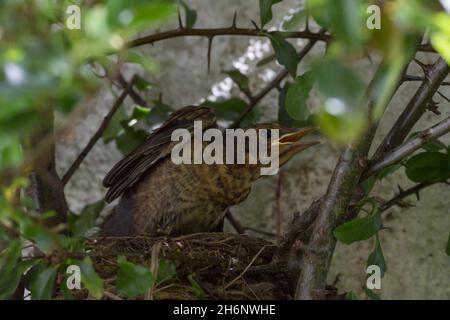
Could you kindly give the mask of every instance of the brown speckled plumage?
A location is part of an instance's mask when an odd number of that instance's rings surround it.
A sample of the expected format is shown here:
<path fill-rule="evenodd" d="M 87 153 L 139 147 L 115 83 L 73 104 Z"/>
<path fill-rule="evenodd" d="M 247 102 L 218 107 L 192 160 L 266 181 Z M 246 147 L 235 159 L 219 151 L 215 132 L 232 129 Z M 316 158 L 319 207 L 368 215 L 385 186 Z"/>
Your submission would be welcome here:
<path fill-rule="evenodd" d="M 102 227 L 101 236 L 118 236 L 144 234 L 152 236 L 161 235 L 179 235 L 212 230 L 221 223 L 228 207 L 241 202 L 248 196 L 253 182 L 259 177 L 260 169 L 258 165 L 194 164 L 174 164 L 170 158 L 170 152 L 174 144 L 170 139 L 171 132 L 177 128 L 192 129 L 194 120 L 202 120 L 205 127 L 216 127 L 215 116 L 211 109 L 200 107 L 186 107 L 176 112 L 139 147 L 118 163 L 104 179 L 104 185 L 110 188 L 105 199 L 109 202 L 122 195 L 120 201 Z M 302 149 L 298 148 L 290 153 L 286 159 L 290 158 Z M 284 156 L 280 148 L 280 157 Z M 280 159 L 280 165 L 286 162 Z"/>

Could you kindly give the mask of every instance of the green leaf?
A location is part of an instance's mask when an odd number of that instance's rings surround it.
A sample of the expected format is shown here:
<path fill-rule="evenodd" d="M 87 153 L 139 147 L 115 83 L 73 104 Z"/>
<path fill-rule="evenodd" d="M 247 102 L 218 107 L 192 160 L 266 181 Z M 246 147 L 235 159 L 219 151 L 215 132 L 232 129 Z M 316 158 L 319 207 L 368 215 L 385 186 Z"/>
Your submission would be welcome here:
<path fill-rule="evenodd" d="M 272 33 L 269 37 L 277 59 L 277 61 L 287 69 L 293 78 L 295 79 L 297 71 L 297 67 L 299 60 L 297 52 L 294 46 L 285 39 L 280 36 Z"/>
<path fill-rule="evenodd" d="M 206 298 L 207 296 L 204 290 L 203 289 L 195 279 L 193 274 L 189 274 L 188 277 L 188 279 L 192 287 L 191 288 L 192 291 L 196 297 L 200 300 L 202 300 Z"/>
<path fill-rule="evenodd" d="M 378 235 L 377 234 L 375 247 L 374 249 L 368 258 L 367 262 L 367 266 L 373 265 L 377 265 L 380 269 L 381 273 L 381 277 L 383 277 L 386 269 L 386 265 L 381 245 Z"/>
<path fill-rule="evenodd" d="M 123 295 L 129 297 L 133 297 L 144 294 L 153 285 L 154 281 L 153 275 L 147 268 L 128 262 L 124 256 L 119 256 L 118 259 L 119 270 L 117 276 L 116 287 L 118 292 Z"/>
<path fill-rule="evenodd" d="M 169 17 L 174 15 L 177 11 L 177 7 L 173 2 L 169 1 L 143 1 L 142 5 L 136 6 L 134 12 L 134 17 L 132 25 L 134 29 L 138 30 L 142 30 L 151 26 L 162 22 Z"/>
<path fill-rule="evenodd" d="M 84 285 L 87 289 L 91 295 L 97 299 L 100 299 L 103 295 L 104 289 L 103 280 L 99 277 L 94 268 L 92 264 L 90 257 L 86 257 L 83 261 L 79 261 L 77 264 L 79 265 L 81 272 L 81 280 Z"/>
<path fill-rule="evenodd" d="M 127 119 L 127 115 L 122 107 L 119 107 L 119 108 L 113 116 L 108 125 L 104 131 L 102 136 L 105 143 L 107 143 L 115 139 L 118 135 L 123 129 L 121 123 L 123 121 Z"/>
<path fill-rule="evenodd" d="M 308 72 L 296 78 L 294 84 L 290 86 L 287 92 L 286 99 L 286 110 L 291 117 L 296 120 L 301 121 L 306 121 L 310 114 L 307 104 L 308 97 L 311 90 L 313 86 L 313 79 L 312 74 Z"/>
<path fill-rule="evenodd" d="M 300 128 L 306 126 L 308 123 L 308 121 L 298 121 L 292 118 L 288 113 L 286 109 L 286 96 L 289 89 L 292 85 L 292 83 L 288 82 L 286 82 L 279 95 L 278 104 L 279 102 L 278 115 L 278 122 L 281 126 L 288 127 L 295 127 Z"/>
<path fill-rule="evenodd" d="M 448 256 L 450 256 L 450 232 L 449 235 L 446 247 L 446 251 L 445 251 Z"/>
<path fill-rule="evenodd" d="M 363 189 L 365 195 L 368 195 L 371 191 L 373 188 L 375 184 L 376 180 L 374 176 L 371 176 L 362 182 L 361 185 Z"/>
<path fill-rule="evenodd" d="M 240 89 L 244 93 L 248 94 L 250 93 L 249 80 L 247 76 L 243 74 L 238 70 L 231 70 L 229 71 L 224 71 L 223 73 L 228 75 L 236 84 Z"/>
<path fill-rule="evenodd" d="M 355 0 L 309 0 L 308 3 L 311 14 L 316 21 L 325 28 L 330 30 L 331 33 L 336 36 L 336 39 L 343 42 L 344 44 L 352 46 L 357 45 L 364 41 L 368 33 L 365 21 L 365 11 L 367 7 L 367 1 Z"/>
<path fill-rule="evenodd" d="M 122 126 L 126 130 L 116 138 L 115 141 L 118 148 L 124 155 L 128 154 L 143 143 L 148 137 L 148 132 L 140 129 L 135 129 L 131 127 L 126 127 L 126 122 L 122 122 Z"/>
<path fill-rule="evenodd" d="M 10 272 L 3 272 L 1 268 L 0 269 L 1 274 L 0 281 L 0 300 L 7 299 L 14 293 L 22 278 L 25 272 L 36 263 L 40 260 L 28 260 L 26 261 L 21 261 L 17 263 L 12 264 Z"/>
<path fill-rule="evenodd" d="M 366 87 L 363 80 L 361 78 L 352 68 L 344 64 L 339 60 L 332 58 L 327 58 L 313 64 L 312 72 L 315 76 L 317 87 L 320 93 L 327 99 L 333 98 L 341 100 L 346 108 L 350 111 L 359 109 L 365 106 L 363 99 L 366 91 Z"/>
<path fill-rule="evenodd" d="M 406 174 L 411 181 L 420 182 L 444 182 L 450 178 L 450 160 L 448 155 L 438 152 L 425 152 L 416 155 L 411 158 L 407 161 L 405 165 L 406 169 Z"/>
<path fill-rule="evenodd" d="M 268 22 L 272 20 L 272 6 L 282 1 L 283 0 L 259 0 L 260 14 L 261 24 L 261 28 L 263 28 Z"/>
<path fill-rule="evenodd" d="M 448 27 L 450 22 L 450 18 L 448 14 L 443 12 L 439 12 L 433 16 L 434 32 L 431 33 L 431 42 L 433 46 L 442 56 L 446 60 L 449 65 L 450 63 L 450 32 Z"/>
<path fill-rule="evenodd" d="M 397 164 L 389 166 L 384 169 L 377 175 L 377 179 L 380 180 L 381 180 L 398 170 L 398 169 L 402 167 L 402 165 L 400 164 Z"/>
<path fill-rule="evenodd" d="M 256 66 L 259 67 L 263 66 L 275 60 L 276 58 L 276 56 L 274 55 L 270 55 L 266 57 L 259 61 L 258 62 Z"/>
<path fill-rule="evenodd" d="M 357 141 L 366 127 L 367 120 L 364 100 L 365 88 L 364 82 L 352 69 L 336 59 L 326 59 L 313 65 L 312 73 L 315 75 L 316 85 L 319 91 L 322 102 L 322 105 L 315 117 L 317 123 L 323 133 L 336 143 L 343 144 L 353 143 Z"/>
<path fill-rule="evenodd" d="M 51 266 L 46 266 L 38 272 L 30 283 L 30 289 L 33 300 L 37 299 L 38 300 L 49 300 L 52 298 L 54 285 L 56 276 L 56 270 Z"/>
<path fill-rule="evenodd" d="M 143 55 L 134 51 L 128 51 L 126 57 L 127 62 L 137 64 L 141 66 L 142 68 L 148 72 L 154 72 L 157 68 L 158 64 L 155 60 L 147 55 Z M 153 85 L 153 84 L 140 76 L 137 76 L 137 78 L 135 86 L 141 91 L 150 89 Z"/>
<path fill-rule="evenodd" d="M 376 212 L 370 216 L 362 218 L 358 218 L 343 224 L 337 227 L 333 232 L 335 237 L 340 241 L 345 244 L 350 244 L 357 241 L 367 240 L 368 239 L 377 233 L 381 226 L 381 217 L 379 212 L 375 210 Z"/>
<path fill-rule="evenodd" d="M 22 162 L 23 156 L 23 152 L 22 147 L 18 140 L 18 139 L 0 139 L 0 169 L 3 169 L 17 166 Z"/>
<path fill-rule="evenodd" d="M 185 11 L 185 26 L 187 29 L 191 29 L 194 26 L 197 19 L 197 12 L 194 10 L 189 8 L 189 7 L 183 0 L 181 3 Z"/>
<path fill-rule="evenodd" d="M 148 117 L 151 111 L 151 108 L 144 107 L 137 105 L 136 105 L 133 110 L 133 112 L 131 118 L 132 119 L 140 120 Z"/>
<path fill-rule="evenodd" d="M 429 152 L 435 152 L 448 149 L 447 148 L 447 146 L 442 142 L 438 139 L 431 139 L 427 144 L 422 147 L 423 149 Z"/>
<path fill-rule="evenodd" d="M 95 227 L 95 221 L 99 216 L 105 205 L 105 201 L 101 200 L 100 201 L 90 204 L 84 207 L 79 215 L 73 215 L 74 220 L 71 225 L 71 229 L 73 237 L 82 237 L 86 235 L 86 232 Z"/>
<path fill-rule="evenodd" d="M 169 113 L 173 111 L 169 106 L 163 103 L 158 101 L 154 101 L 155 104 L 151 109 L 150 113 L 146 119 L 146 122 L 151 126 L 158 124 L 162 122 L 167 119 Z"/>
<path fill-rule="evenodd" d="M 160 259 L 159 261 L 159 265 L 157 277 L 157 282 L 158 284 L 166 281 L 171 279 L 172 278 L 176 275 L 176 267 L 175 262 L 164 259 Z"/>
<path fill-rule="evenodd" d="M 10 298 L 15 291 L 19 283 L 21 276 L 18 260 L 21 254 L 21 244 L 19 240 L 15 240 L 10 242 L 7 248 L 0 252 L 0 299 L 6 299 Z"/>
<path fill-rule="evenodd" d="M 421 148 L 425 150 L 425 151 L 432 152 L 436 152 L 447 149 L 447 147 L 442 141 L 437 138 L 433 138 L 435 139 L 432 139 Z M 413 132 L 409 137 L 409 139 L 411 139 L 416 137 L 422 132 Z"/>
<path fill-rule="evenodd" d="M 377 294 L 373 292 L 374 291 L 367 288 L 364 288 L 365 293 L 367 297 L 371 300 L 382 300 L 380 296 Z"/>
<path fill-rule="evenodd" d="M 24 219 L 20 221 L 20 228 L 22 233 L 25 238 L 34 241 L 37 247 L 42 251 L 46 253 L 51 253 L 56 247 L 58 239 L 56 234 L 54 234 L 47 230 L 44 226 L 40 224 L 35 222 L 26 216 Z"/>
<path fill-rule="evenodd" d="M 298 31 L 303 23 L 306 21 L 307 13 L 307 11 L 302 9 L 296 12 L 289 18 L 282 23 L 282 30 L 289 31 Z"/>
<path fill-rule="evenodd" d="M 345 297 L 346 300 L 359 300 L 358 296 L 352 291 L 351 291 L 347 293 Z"/>
<path fill-rule="evenodd" d="M 241 113 L 245 110 L 248 105 L 245 101 L 239 98 L 232 98 L 227 100 L 214 102 L 207 100 L 200 105 L 212 108 L 216 113 L 217 117 L 229 120 L 234 120 L 239 117 Z M 241 126 L 244 126 L 252 124 L 256 120 L 257 116 L 256 112 L 253 109 L 247 116 L 241 124 Z"/>

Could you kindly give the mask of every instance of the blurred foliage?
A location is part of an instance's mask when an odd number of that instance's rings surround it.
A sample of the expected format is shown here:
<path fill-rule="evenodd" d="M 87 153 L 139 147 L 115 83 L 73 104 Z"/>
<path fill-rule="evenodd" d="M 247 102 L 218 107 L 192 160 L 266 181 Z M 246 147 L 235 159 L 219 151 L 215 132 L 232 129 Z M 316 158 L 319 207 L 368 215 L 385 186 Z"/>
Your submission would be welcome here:
<path fill-rule="evenodd" d="M 178 6 L 183 14 L 185 28 L 194 28 L 198 13 L 183 1 L 157 0 L 107 0 L 103 1 L 43 0 L 3 0 L 0 4 L 0 41 L 5 44 L 0 49 L 0 127 L 0 299 L 12 297 L 21 280 L 30 291 L 33 299 L 49 299 L 54 294 L 56 279 L 67 279 L 66 267 L 74 263 L 81 268 L 83 285 L 93 298 L 103 298 L 104 284 L 94 268 L 90 257 L 77 259 L 67 258 L 72 253 L 85 253 L 85 240 L 104 206 L 103 201 L 89 204 L 78 214 L 70 214 L 67 226 L 48 227 L 46 222 L 55 213 L 29 214 L 38 207 L 34 200 L 19 195 L 28 185 L 27 173 L 32 169 L 27 161 L 39 149 L 34 138 L 41 133 L 53 130 L 53 118 L 48 116 L 56 112 L 70 124 L 70 116 L 88 103 L 104 86 L 105 81 L 96 72 L 97 64 L 104 67 L 108 75 L 115 75 L 123 63 L 134 63 L 149 74 L 157 70 L 157 64 L 152 58 L 125 47 L 128 41 L 170 19 L 175 19 Z M 307 8 L 294 13 L 281 27 L 286 30 L 298 32 L 309 15 L 334 36 L 324 57 L 312 63 L 307 71 L 297 77 L 299 57 L 295 46 L 279 33 L 267 33 L 274 53 L 257 64 L 261 66 L 274 60 L 287 69 L 291 77 L 279 90 L 278 123 L 292 127 L 317 124 L 329 141 L 339 146 L 358 142 L 368 123 L 367 85 L 352 62 L 365 58 L 367 52 L 384 55 L 384 60 L 371 86 L 374 90 L 373 120 L 381 117 L 403 71 L 414 54 L 416 45 L 423 33 L 428 35 L 434 48 L 450 63 L 450 17 L 436 6 L 436 1 L 414 0 L 399 0 L 387 2 L 382 10 L 382 30 L 369 30 L 366 26 L 368 0 L 309 0 Z M 158 126 L 173 109 L 160 100 L 133 106 L 132 110 L 119 109 L 103 134 L 103 142 L 115 144 L 125 155 L 147 138 L 149 129 Z M 396 164 L 362 183 L 366 196 L 360 205 L 372 204 L 372 209 L 367 216 L 350 221 L 333 231 L 337 239 L 347 244 L 368 239 L 375 239 L 374 249 L 368 259 L 368 264 L 377 264 L 385 271 L 385 263 L 381 244 L 378 237 L 382 224 L 377 204 L 369 195 L 375 183 L 401 167 Z M 450 159 L 448 146 L 435 139 L 424 147 L 424 151 L 403 162 L 408 178 L 418 182 L 444 181 L 450 178 L 449 165 Z M 144 294 L 152 287 L 176 276 L 175 265 L 162 259 L 156 277 L 145 267 L 134 264 L 120 256 L 117 290 L 128 297 Z M 251 103 L 252 91 L 249 76 L 237 70 L 225 70 L 225 74 L 233 80 L 243 95 L 215 101 L 204 101 L 202 105 L 214 108 L 220 120 L 232 123 Z M 273 20 L 273 9 L 283 0 L 259 0 L 261 30 Z M 158 85 L 140 77 L 134 87 L 139 93 L 158 90 Z M 30 244 L 40 250 L 38 256 L 28 260 L 21 259 L 22 247 Z M 246 126 L 257 123 L 261 116 L 254 107 L 241 124 Z M 205 297 L 203 289 L 190 274 L 191 289 L 200 300 Z M 313 90 L 318 92 L 320 104 L 316 111 L 310 108 L 308 98 Z M 68 22 L 77 25 L 76 10 L 67 10 L 73 4 L 81 7 L 80 29 L 70 29 Z M 65 299 L 71 299 L 70 290 L 61 285 Z M 371 299 L 377 298 L 373 292 L 365 293 Z M 50 254 L 61 259 L 48 259 Z"/>

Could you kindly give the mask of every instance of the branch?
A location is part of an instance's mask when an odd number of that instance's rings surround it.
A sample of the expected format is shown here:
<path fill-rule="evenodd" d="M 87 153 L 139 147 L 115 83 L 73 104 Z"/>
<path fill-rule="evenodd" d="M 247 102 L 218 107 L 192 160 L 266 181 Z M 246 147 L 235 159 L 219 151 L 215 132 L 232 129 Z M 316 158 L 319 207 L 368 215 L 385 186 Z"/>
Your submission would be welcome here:
<path fill-rule="evenodd" d="M 414 138 L 408 141 L 394 149 L 377 161 L 371 165 L 369 167 L 364 173 L 362 178 L 363 180 L 368 177 L 376 174 L 385 168 L 389 166 L 397 163 L 425 145 L 431 140 L 442 136 L 449 132 L 450 132 L 450 117 L 448 117 L 430 128 L 421 132 Z"/>
<path fill-rule="evenodd" d="M 294 32 L 274 31 L 270 31 L 257 29 L 243 28 L 237 28 L 232 26 L 227 28 L 196 28 L 192 29 L 180 28 L 142 37 L 131 41 L 126 44 L 126 47 L 131 48 L 141 46 L 147 44 L 152 44 L 167 39 L 190 36 L 197 36 L 211 38 L 218 36 L 232 35 L 239 36 L 257 36 L 268 37 L 271 35 L 277 35 L 286 38 L 300 38 L 327 42 L 331 40 L 331 36 L 321 32 L 315 33 L 307 30 Z"/>
<path fill-rule="evenodd" d="M 256 27 L 252 29 L 248 28 L 237 28 L 235 24 L 235 19 L 231 27 L 221 28 L 196 28 L 188 29 L 181 27 L 163 32 L 157 33 L 132 40 L 127 43 L 126 47 L 131 48 L 154 43 L 168 39 L 189 36 L 197 36 L 211 38 L 218 36 L 251 36 L 268 37 L 271 35 L 277 35 L 287 39 L 308 39 L 317 41 L 328 42 L 332 41 L 332 36 L 328 34 L 311 32 L 308 27 L 302 31 L 274 31 L 262 30 Z M 428 43 L 417 45 L 417 51 L 428 52 L 436 52 L 434 48 Z"/>
<path fill-rule="evenodd" d="M 334 171 L 326 193 L 321 199 L 318 205 L 319 209 L 313 227 L 311 237 L 307 243 L 302 257 L 301 270 L 297 285 L 295 299 L 313 299 L 322 298 L 326 284 L 326 279 L 336 241 L 333 235 L 333 230 L 342 220 L 346 215 L 348 207 L 356 189 L 365 164 L 364 160 L 366 156 L 373 137 L 373 133 L 369 131 L 364 143 L 356 148 L 352 146 L 348 147 L 342 152 Z"/>
<path fill-rule="evenodd" d="M 227 210 L 226 215 L 226 217 L 230 223 L 239 235 L 240 234 L 245 234 L 245 230 L 232 214 L 229 210 Z"/>
<path fill-rule="evenodd" d="M 64 175 L 62 181 L 64 185 L 68 182 L 79 166 L 96 143 L 101 137 L 104 131 L 108 125 L 112 118 L 115 113 L 129 94 L 131 90 L 137 79 L 135 75 L 123 91 L 121 95 L 117 98 L 114 104 L 111 109 L 105 117 L 94 135 L 93 135 L 88 143 Z"/>
<path fill-rule="evenodd" d="M 426 182 L 422 182 L 406 190 L 401 190 L 398 194 L 388 201 L 380 206 L 379 208 L 380 212 L 383 212 L 395 205 L 397 205 L 405 198 L 411 195 L 416 194 L 417 198 L 419 198 L 419 192 L 424 189 L 430 186 L 436 184 L 434 183 Z"/>
<path fill-rule="evenodd" d="M 138 105 L 140 106 L 147 107 L 148 105 L 147 101 L 142 98 L 133 88 L 130 88 L 129 93 L 130 98 Z M 117 77 L 118 79 L 119 84 L 121 85 L 123 89 L 126 89 L 128 85 L 128 83 L 121 73 L 119 73 Z"/>
<path fill-rule="evenodd" d="M 385 153 L 391 150 L 401 144 L 407 136 L 413 127 L 426 111 L 428 104 L 449 72 L 449 67 L 446 61 L 440 58 L 431 66 L 425 66 L 425 79 L 408 104 L 380 145 L 372 158 L 372 161 L 376 161 Z"/>
<path fill-rule="evenodd" d="M 278 86 L 281 82 L 289 73 L 287 69 L 284 69 L 269 83 L 256 95 L 251 98 L 249 104 L 235 121 L 232 123 L 231 128 L 235 128 L 239 126 L 242 121 L 252 110 L 271 90 Z M 299 62 L 306 56 L 316 43 L 318 41 L 312 38 L 302 49 L 299 53 Z M 320 35 L 325 34 L 326 31 L 323 28 L 318 34 Z"/>
<path fill-rule="evenodd" d="M 422 82 L 426 81 L 426 78 L 421 76 L 406 75 L 403 77 L 403 81 L 408 82 Z M 441 83 L 441 86 L 450 86 L 450 82 L 446 81 Z"/>
<path fill-rule="evenodd" d="M 325 291 L 327 276 L 336 243 L 336 240 L 333 235 L 333 230 L 340 224 L 350 218 L 348 210 L 352 200 L 358 195 L 360 178 L 366 166 L 368 153 L 370 149 L 377 126 L 377 122 L 373 122 L 367 129 L 359 143 L 355 145 L 349 145 L 342 151 L 333 173 L 325 195 L 311 205 L 306 214 L 314 217 L 314 223 L 306 230 L 310 235 L 302 245 L 301 250 L 293 251 L 291 261 L 295 258 L 292 275 L 298 270 L 300 274 L 298 279 L 295 296 L 296 299 L 312 299 L 323 298 Z M 376 89 L 374 85 L 386 66 L 384 59 L 380 64 L 376 73 L 368 88 L 368 111 L 373 110 L 376 100 Z M 393 91 L 383 106 L 384 109 L 394 93 Z M 289 231 L 288 235 L 301 231 L 293 229 Z M 287 248 L 283 248 L 284 252 L 289 252 Z M 294 224 L 293 228 L 299 227 Z"/>

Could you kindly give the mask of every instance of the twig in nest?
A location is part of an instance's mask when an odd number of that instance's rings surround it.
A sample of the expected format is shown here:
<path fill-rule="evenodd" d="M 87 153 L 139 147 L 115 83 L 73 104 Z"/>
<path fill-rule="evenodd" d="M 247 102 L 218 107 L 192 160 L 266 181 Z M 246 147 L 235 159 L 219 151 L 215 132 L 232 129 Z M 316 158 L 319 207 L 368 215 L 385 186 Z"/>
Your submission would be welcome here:
<path fill-rule="evenodd" d="M 105 290 L 104 293 L 105 296 L 114 300 L 122 300 L 124 299 L 110 292 Z"/>
<path fill-rule="evenodd" d="M 264 245 L 252 259 L 245 269 L 234 279 L 225 286 L 224 289 L 225 290 L 228 288 L 243 276 L 256 260 L 259 256 L 264 250 L 267 246 L 268 245 Z"/>

